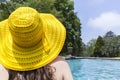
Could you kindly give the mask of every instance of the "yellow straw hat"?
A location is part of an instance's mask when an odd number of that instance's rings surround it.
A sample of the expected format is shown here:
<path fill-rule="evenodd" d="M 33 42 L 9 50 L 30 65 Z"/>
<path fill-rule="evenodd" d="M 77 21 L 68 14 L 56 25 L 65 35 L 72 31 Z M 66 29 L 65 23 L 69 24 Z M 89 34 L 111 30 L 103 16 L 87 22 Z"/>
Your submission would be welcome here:
<path fill-rule="evenodd" d="M 39 13 L 34 9 L 29 7 L 21 7 L 17 9 L 9 16 L 9 18 L 1 22 L 0 23 L 0 64 L 1 64 L 7 68 L 10 69 L 20 71 L 24 71 L 33 70 L 41 67 L 46 65 L 56 58 L 60 52 L 64 44 L 65 39 L 66 35 L 66 31 L 63 25 L 52 15 L 51 14 Z"/>

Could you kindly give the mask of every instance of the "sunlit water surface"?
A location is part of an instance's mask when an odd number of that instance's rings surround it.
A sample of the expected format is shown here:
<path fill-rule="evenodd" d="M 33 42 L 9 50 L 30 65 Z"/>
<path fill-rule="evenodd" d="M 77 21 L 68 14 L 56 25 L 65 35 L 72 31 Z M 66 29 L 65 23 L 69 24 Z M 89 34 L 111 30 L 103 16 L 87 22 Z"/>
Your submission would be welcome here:
<path fill-rule="evenodd" d="M 74 60 L 67 60 L 70 66 L 73 76 L 74 80 L 120 80 L 120 60 L 110 60 L 94 59 L 76 59 Z"/>

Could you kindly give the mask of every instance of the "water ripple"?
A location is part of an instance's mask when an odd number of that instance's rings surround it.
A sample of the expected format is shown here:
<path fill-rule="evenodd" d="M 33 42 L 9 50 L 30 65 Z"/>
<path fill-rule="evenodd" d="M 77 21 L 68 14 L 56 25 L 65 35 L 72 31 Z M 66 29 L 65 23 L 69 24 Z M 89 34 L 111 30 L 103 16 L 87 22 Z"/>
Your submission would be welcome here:
<path fill-rule="evenodd" d="M 94 59 L 78 59 L 74 60 L 67 60 L 70 66 L 74 79 L 75 80 L 120 80 L 120 61 L 118 60 L 110 60 Z"/>

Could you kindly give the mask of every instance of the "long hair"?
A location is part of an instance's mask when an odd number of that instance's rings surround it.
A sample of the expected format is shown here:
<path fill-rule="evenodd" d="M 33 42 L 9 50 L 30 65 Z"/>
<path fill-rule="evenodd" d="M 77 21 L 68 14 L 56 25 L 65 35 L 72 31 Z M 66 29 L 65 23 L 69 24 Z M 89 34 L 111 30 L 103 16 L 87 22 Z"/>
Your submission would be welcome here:
<path fill-rule="evenodd" d="M 9 80 L 56 80 L 54 74 L 56 70 L 55 68 L 49 65 L 47 65 L 45 66 L 35 70 L 29 71 L 20 71 L 8 70 L 9 74 Z"/>

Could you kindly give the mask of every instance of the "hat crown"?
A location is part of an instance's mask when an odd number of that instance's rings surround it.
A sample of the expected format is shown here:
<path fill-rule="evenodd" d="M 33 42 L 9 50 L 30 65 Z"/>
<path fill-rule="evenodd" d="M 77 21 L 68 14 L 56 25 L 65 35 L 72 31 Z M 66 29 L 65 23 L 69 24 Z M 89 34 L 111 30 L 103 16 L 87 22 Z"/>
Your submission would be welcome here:
<path fill-rule="evenodd" d="M 8 20 L 10 28 L 15 31 L 18 32 L 16 31 L 20 32 L 24 32 L 22 31 L 26 32 L 30 30 L 28 29 L 33 29 L 37 27 L 35 26 L 31 26 L 33 25 L 37 25 L 37 24 L 39 21 L 39 15 L 37 11 L 35 9 L 29 8 L 26 7 L 26 8 L 21 7 L 16 10 L 10 15 Z M 24 30 L 19 30 L 22 29 Z"/>
<path fill-rule="evenodd" d="M 40 15 L 36 10 L 31 8 L 26 8 L 28 7 L 24 8 L 21 7 L 16 10 L 9 16 L 8 23 L 10 30 L 11 33 L 13 38 L 13 41 L 20 46 L 25 47 L 29 47 L 33 46 L 39 42 L 42 37 L 42 26 L 40 21 L 40 17 L 39 17 Z"/>

